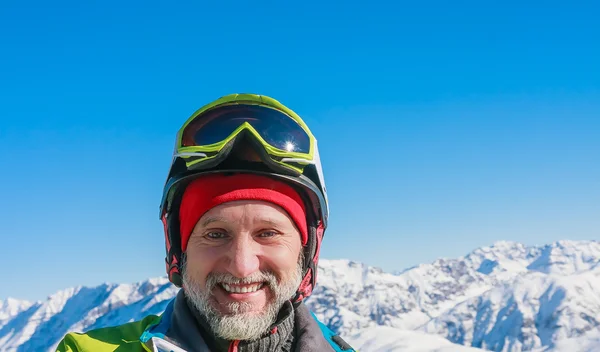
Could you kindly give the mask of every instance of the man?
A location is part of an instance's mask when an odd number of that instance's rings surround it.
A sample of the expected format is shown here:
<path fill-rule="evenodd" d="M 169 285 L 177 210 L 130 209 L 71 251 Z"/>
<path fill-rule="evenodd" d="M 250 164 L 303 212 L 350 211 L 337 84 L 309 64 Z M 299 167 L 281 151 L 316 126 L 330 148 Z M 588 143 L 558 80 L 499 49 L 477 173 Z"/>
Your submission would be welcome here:
<path fill-rule="evenodd" d="M 70 333 L 59 344 L 58 351 L 191 351 L 234 352 L 257 351 L 354 351 L 351 347 L 316 319 L 303 302 L 311 293 L 316 283 L 318 256 L 328 217 L 327 195 L 315 137 L 297 114 L 272 98 L 249 94 L 235 94 L 220 98 L 196 111 L 186 122 L 177 135 L 174 157 L 164 189 L 160 211 L 165 233 L 167 273 L 171 282 L 182 288 L 160 317 L 150 316 L 138 322 L 91 331 L 85 334 Z"/>

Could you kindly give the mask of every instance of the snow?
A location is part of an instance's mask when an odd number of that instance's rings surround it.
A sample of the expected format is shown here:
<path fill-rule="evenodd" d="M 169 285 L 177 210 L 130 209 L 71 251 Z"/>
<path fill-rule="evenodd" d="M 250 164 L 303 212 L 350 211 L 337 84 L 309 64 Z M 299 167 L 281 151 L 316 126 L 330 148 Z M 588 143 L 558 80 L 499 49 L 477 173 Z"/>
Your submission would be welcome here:
<path fill-rule="evenodd" d="M 543 248 L 538 258 L 528 266 L 528 269 L 548 273 L 555 273 L 563 275 L 567 275 L 591 269 L 600 262 L 598 255 L 600 251 L 600 243 L 593 241 L 582 241 L 578 242 L 572 241 L 558 241 Z"/>
<path fill-rule="evenodd" d="M 349 344 L 359 351 L 378 352 L 478 352 L 483 350 L 453 344 L 447 340 L 441 337 L 410 330 L 404 330 L 383 326 L 378 326 L 366 329 L 345 339 Z"/>
<path fill-rule="evenodd" d="M 570 351 L 581 352 L 598 352 L 600 349 L 600 330 L 595 330 L 578 337 L 570 338 L 558 341 L 555 345 L 551 346 L 547 346 L 536 350 L 533 352 L 566 352 Z"/>
<path fill-rule="evenodd" d="M 475 250 L 460 258 L 441 258 L 431 263 L 422 264 L 394 274 L 350 260 L 321 260 L 319 264 L 318 285 L 306 303 L 322 321 L 360 351 L 436 351 L 440 352 L 488 350 L 506 352 L 557 352 L 600 351 L 600 243 L 596 241 L 560 241 L 542 246 L 527 246 L 514 242 L 502 241 Z M 12 298 L 0 301 L 0 351 L 50 351 L 68 331 L 82 332 L 101 327 L 116 325 L 139 319 L 149 314 L 160 314 L 178 291 L 164 276 L 130 284 L 105 284 L 95 287 L 77 287 L 59 291 L 43 302 L 27 302 Z"/>
<path fill-rule="evenodd" d="M 545 267 L 549 270 L 526 272 L 499 286 L 491 289 L 481 295 L 460 303 L 443 314 L 433 319 L 420 329 L 426 332 L 441 335 L 456 343 L 466 344 L 496 351 L 513 352 L 549 346 L 562 339 L 579 336 L 600 325 L 600 271 L 597 266 L 587 271 L 591 266 L 577 259 L 582 257 L 570 256 L 576 264 L 572 265 L 567 264 L 569 255 L 556 262 L 561 268 Z M 555 248 L 549 247 L 550 251 L 542 250 L 540 256 L 533 263 L 537 262 Z"/>
<path fill-rule="evenodd" d="M 4 326 L 7 321 L 13 317 L 26 310 L 33 305 L 33 303 L 26 301 L 14 299 L 9 297 L 5 301 L 0 300 L 0 330 Z"/>

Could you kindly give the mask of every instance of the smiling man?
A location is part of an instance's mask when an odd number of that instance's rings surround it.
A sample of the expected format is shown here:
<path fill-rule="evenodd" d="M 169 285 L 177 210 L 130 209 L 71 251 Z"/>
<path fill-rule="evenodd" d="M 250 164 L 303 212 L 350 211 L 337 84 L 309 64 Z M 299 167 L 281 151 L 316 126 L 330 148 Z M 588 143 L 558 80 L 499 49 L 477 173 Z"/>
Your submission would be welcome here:
<path fill-rule="evenodd" d="M 311 293 L 316 283 L 319 249 L 327 225 L 328 209 L 327 196 L 315 138 L 299 116 L 272 98 L 249 94 L 235 94 L 218 99 L 195 112 L 178 132 L 173 160 L 164 189 L 160 212 L 165 234 L 167 272 L 172 283 L 182 288 L 160 316 L 149 316 L 140 321 L 83 333 L 70 333 L 59 343 L 57 351 L 180 351 L 247 352 L 254 351 L 354 351 L 341 338 L 316 319 L 303 302 Z"/>

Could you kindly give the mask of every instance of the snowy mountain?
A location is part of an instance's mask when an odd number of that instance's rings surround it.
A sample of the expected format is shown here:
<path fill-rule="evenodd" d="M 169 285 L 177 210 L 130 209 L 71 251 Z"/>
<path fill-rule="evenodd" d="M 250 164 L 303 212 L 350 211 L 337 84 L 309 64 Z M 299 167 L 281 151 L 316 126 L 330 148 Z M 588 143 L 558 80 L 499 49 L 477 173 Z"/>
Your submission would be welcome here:
<path fill-rule="evenodd" d="M 506 352 L 530 351 L 553 352 L 600 351 L 600 243 L 595 241 L 561 241 L 541 247 L 528 247 L 518 243 L 498 242 L 492 246 L 477 249 L 462 258 L 441 259 L 393 274 L 349 260 L 321 260 L 319 270 L 319 284 L 307 303 L 317 316 L 335 331 L 341 332 L 350 343 L 361 351 L 471 351 L 483 349 Z M 0 351 L 45 351 L 53 348 L 67 331 L 84 331 L 103 326 L 115 325 L 138 319 L 148 314 L 159 314 L 177 291 L 164 277 L 126 285 L 105 284 L 94 288 L 77 287 L 58 292 L 42 302 L 31 303 L 10 299 L 0 302 Z"/>
<path fill-rule="evenodd" d="M 54 348 L 67 331 L 85 331 L 100 327 L 123 323 L 139 319 L 148 314 L 158 314 L 164 310 L 169 300 L 176 294 L 177 290 L 166 278 L 148 280 L 135 284 L 110 285 L 106 284 L 94 288 L 80 287 L 72 288 L 60 291 L 49 297 L 46 301 L 33 304 L 10 319 L 0 329 L 0 351 L 46 351 Z M 0 317 L 4 312 L 0 310 Z"/>
<path fill-rule="evenodd" d="M 480 296 L 469 299 L 457 305 L 450 310 L 428 322 L 422 330 L 444 336 L 453 342 L 498 351 L 513 351 L 530 350 L 537 347 L 548 346 L 561 339 L 581 336 L 589 331 L 600 328 L 600 267 L 580 273 L 567 276 L 547 275 L 537 272 L 530 272 L 520 276 L 509 282 L 488 291 Z"/>
<path fill-rule="evenodd" d="M 579 336 L 600 327 L 600 243 L 592 241 L 560 241 L 543 247 L 527 247 L 519 243 L 499 242 L 490 247 L 480 248 L 464 257 L 456 259 L 440 259 L 430 264 L 419 265 L 396 275 L 387 274 L 364 265 L 345 261 L 330 261 L 323 263 L 320 273 L 329 279 L 322 280 L 309 304 L 319 317 L 331 327 L 346 335 L 358 333 L 363 328 L 381 325 L 404 329 L 414 329 L 443 336 L 452 342 L 497 351 L 514 352 L 552 345 L 558 340 Z"/>
<path fill-rule="evenodd" d="M 10 320 L 22 312 L 30 307 L 32 304 L 31 302 L 18 300 L 12 298 L 8 298 L 8 299 L 4 301 L 0 300 L 0 329 Z"/>

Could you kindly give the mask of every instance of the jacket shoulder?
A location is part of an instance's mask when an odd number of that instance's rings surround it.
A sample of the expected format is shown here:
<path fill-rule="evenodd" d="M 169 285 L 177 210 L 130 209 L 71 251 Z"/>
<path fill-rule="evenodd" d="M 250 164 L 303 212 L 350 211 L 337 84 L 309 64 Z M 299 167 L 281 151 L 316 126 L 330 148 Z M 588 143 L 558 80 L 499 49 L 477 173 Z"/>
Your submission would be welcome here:
<path fill-rule="evenodd" d="M 56 352 L 83 352 L 94 351 L 103 352 L 114 351 L 117 347 L 120 351 L 127 352 L 133 352 L 144 351 L 139 339 L 145 329 L 149 326 L 157 323 L 161 318 L 155 315 L 150 315 L 141 320 L 112 327 L 100 328 L 84 333 L 68 333 L 60 342 L 57 347 Z"/>
<path fill-rule="evenodd" d="M 342 339 L 340 335 L 335 333 L 317 318 L 315 314 L 311 310 L 311 314 L 313 318 L 317 323 L 324 337 L 333 349 L 334 351 L 339 352 L 356 352 L 356 350 L 349 345 L 346 341 Z"/>

